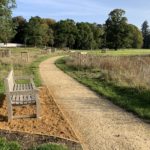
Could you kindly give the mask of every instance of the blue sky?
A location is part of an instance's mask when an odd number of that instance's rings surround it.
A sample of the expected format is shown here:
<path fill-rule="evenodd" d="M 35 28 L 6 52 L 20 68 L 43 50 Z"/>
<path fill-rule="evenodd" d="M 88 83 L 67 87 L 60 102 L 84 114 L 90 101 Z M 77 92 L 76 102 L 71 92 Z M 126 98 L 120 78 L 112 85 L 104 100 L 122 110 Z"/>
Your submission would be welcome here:
<path fill-rule="evenodd" d="M 107 18 L 110 11 L 116 8 L 120 8 L 125 10 L 126 12 L 126 17 L 128 18 L 128 22 L 136 25 L 140 28 L 144 20 L 150 21 L 150 8 L 149 10 L 150 5 L 150 1 L 148 0 L 118 0 L 16 0 L 17 2 L 17 8 L 13 11 L 13 16 L 22 16 L 28 19 L 32 16 L 39 16 L 45 18 L 51 18 L 56 20 L 56 21 L 69 18 L 69 19 L 73 19 L 77 22 L 89 22 L 104 23 Z"/>

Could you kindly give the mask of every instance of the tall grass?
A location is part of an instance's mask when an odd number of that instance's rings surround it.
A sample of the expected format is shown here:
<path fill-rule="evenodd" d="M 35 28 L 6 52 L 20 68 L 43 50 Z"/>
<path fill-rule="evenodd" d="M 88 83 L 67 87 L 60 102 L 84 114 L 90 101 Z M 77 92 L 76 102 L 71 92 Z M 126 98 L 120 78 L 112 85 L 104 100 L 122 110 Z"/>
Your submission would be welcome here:
<path fill-rule="evenodd" d="M 92 68 L 98 69 L 99 70 L 103 73 L 104 73 L 107 80 L 113 81 L 119 83 L 117 84 L 121 84 L 132 87 L 139 87 L 150 88 L 150 56 L 99 56 L 87 55 L 83 55 L 79 53 L 78 54 L 76 53 L 77 54 L 72 54 L 70 59 L 67 62 L 67 64 L 75 67 Z"/>

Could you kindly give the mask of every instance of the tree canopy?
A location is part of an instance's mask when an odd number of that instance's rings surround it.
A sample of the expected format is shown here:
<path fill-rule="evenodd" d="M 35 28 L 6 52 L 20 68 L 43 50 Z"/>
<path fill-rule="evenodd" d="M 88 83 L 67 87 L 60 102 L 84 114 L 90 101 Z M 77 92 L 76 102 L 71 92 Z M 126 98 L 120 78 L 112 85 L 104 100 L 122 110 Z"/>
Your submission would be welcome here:
<path fill-rule="evenodd" d="M 27 44 L 33 46 L 53 46 L 61 48 L 67 47 L 73 49 L 99 49 L 104 47 L 116 50 L 120 48 L 142 48 L 140 47 L 149 48 L 150 46 L 150 35 L 148 23 L 149 22 L 145 21 L 142 26 L 142 32 L 135 26 L 131 24 L 128 24 L 127 19 L 125 16 L 125 11 L 121 9 L 115 9 L 109 13 L 108 19 L 106 21 L 104 25 L 94 23 L 80 22 L 76 22 L 70 19 L 65 20 L 61 20 L 57 22 L 50 18 L 42 18 L 38 16 L 32 17 L 28 21 L 21 16 L 17 16 L 13 18 L 11 16 L 12 10 L 16 5 L 15 0 L 2 0 L 0 3 L 0 23 L 1 21 L 0 28 L 0 41 L 6 43 L 10 41 L 18 43 Z"/>
<path fill-rule="evenodd" d="M 127 18 L 125 16 L 124 18 L 125 12 L 125 11 L 121 9 L 116 9 L 112 11 L 111 11 L 109 15 L 109 17 L 106 21 L 105 25 L 105 29 L 106 39 L 107 47 L 117 50 L 119 48 L 128 47 L 128 37 L 129 31 L 127 22 Z"/>

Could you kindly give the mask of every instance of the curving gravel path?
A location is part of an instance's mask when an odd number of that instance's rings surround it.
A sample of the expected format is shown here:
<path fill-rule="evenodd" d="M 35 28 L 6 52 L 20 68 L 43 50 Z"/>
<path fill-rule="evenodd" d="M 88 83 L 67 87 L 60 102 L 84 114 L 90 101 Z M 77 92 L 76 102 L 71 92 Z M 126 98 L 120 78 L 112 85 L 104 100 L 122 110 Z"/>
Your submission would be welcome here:
<path fill-rule="evenodd" d="M 133 115 L 114 105 L 110 102 L 104 98 L 100 97 L 86 87 L 82 85 L 61 71 L 56 67 L 54 63 L 59 57 L 54 57 L 47 60 L 40 64 L 40 72 L 44 83 L 50 90 L 53 94 L 56 102 L 60 107 L 68 119 L 78 136 L 82 144 L 84 149 L 95 150 L 150 150 L 150 125 L 143 122 L 137 118 Z"/>

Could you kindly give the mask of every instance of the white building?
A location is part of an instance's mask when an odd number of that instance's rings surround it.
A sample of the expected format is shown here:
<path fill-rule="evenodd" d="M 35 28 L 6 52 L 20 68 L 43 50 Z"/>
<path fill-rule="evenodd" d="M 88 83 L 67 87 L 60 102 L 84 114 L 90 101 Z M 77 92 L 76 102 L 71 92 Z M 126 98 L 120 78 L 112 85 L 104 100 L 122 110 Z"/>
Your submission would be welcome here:
<path fill-rule="evenodd" d="M 16 43 L 11 43 L 3 44 L 5 43 L 0 43 L 0 47 L 2 48 L 6 47 L 10 48 L 17 47 L 23 47 L 25 45 Z"/>

